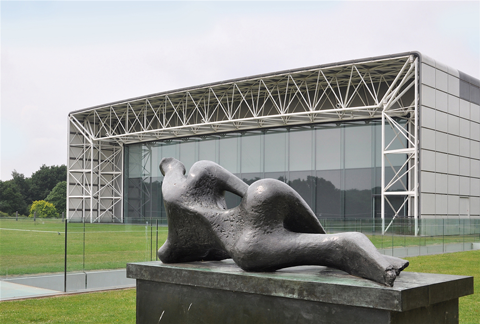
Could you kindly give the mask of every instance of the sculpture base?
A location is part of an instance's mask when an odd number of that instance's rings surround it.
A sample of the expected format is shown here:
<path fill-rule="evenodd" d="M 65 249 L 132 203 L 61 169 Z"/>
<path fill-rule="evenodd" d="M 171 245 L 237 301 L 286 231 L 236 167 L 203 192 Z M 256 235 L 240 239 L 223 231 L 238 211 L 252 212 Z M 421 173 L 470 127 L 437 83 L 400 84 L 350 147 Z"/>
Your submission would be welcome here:
<path fill-rule="evenodd" d="M 257 273 L 245 272 L 239 268 L 230 260 L 218 262 L 199 262 L 179 264 L 164 264 L 160 262 L 131 263 L 127 265 L 127 277 L 137 279 L 137 323 L 409 323 L 458 323 L 458 298 L 473 293 L 473 277 L 403 272 L 397 279 L 393 288 L 386 287 L 371 281 L 349 275 L 344 272 L 326 267 L 308 266 L 289 268 L 270 273 Z"/>

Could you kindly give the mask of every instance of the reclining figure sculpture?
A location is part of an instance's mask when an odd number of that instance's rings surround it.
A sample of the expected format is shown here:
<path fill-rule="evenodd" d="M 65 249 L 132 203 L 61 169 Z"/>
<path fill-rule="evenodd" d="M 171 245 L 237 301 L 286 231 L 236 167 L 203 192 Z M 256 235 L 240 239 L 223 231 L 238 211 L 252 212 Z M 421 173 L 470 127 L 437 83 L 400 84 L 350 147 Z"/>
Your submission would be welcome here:
<path fill-rule="evenodd" d="M 272 179 L 258 180 L 249 186 L 240 179 L 216 163 L 208 161 L 200 161 L 194 164 L 187 176 L 184 164 L 173 158 L 164 158 L 159 167 L 164 176 L 162 190 L 168 222 L 168 239 L 158 251 L 159 259 L 165 263 L 217 260 L 232 258 L 239 267 L 246 271 L 274 271 L 281 268 L 302 265 L 318 265 L 336 268 L 353 275 L 369 279 L 387 286 L 393 286 L 394 281 L 401 271 L 408 266 L 408 261 L 398 258 L 380 254 L 375 247 L 365 235 L 355 232 L 332 234 L 327 234 L 315 215 L 300 195 L 285 183 Z M 224 194 L 225 190 L 242 197 L 241 203 L 236 207 L 227 210 Z"/>

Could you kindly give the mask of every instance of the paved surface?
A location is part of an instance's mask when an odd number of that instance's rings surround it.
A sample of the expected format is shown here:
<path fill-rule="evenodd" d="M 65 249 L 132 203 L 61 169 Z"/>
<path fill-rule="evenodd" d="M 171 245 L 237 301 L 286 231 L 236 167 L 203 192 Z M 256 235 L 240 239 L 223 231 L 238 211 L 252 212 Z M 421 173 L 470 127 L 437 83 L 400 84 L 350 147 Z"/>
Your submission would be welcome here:
<path fill-rule="evenodd" d="M 63 292 L 58 291 L 19 284 L 6 281 L 0 281 L 0 301 L 24 298 L 62 294 Z"/>
<path fill-rule="evenodd" d="M 55 273 L 57 274 L 12 277 L 0 279 L 0 301 L 24 298 L 47 296 L 60 294 L 64 294 L 64 273 Z M 67 273 L 67 293 L 87 292 L 91 291 L 135 287 L 135 280 L 126 277 L 126 269 L 116 269 L 118 270 L 95 271 L 75 273 Z"/>

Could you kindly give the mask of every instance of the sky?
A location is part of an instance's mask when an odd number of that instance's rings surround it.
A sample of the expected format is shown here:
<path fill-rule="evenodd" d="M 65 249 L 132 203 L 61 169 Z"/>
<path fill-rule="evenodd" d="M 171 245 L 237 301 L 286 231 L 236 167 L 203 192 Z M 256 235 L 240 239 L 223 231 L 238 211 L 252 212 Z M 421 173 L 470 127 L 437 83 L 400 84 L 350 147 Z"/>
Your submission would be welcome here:
<path fill-rule="evenodd" d="M 212 1 L 174 1 L 102 1 L 0 1 L 1 37 L 0 181 L 10 180 L 13 169 L 28 177 L 42 166 L 67 164 L 67 120 L 69 112 L 115 101 L 174 89 L 275 71 L 410 51 L 417 51 L 474 77 L 480 78 L 480 0 L 474 1 L 294 1 Z"/>

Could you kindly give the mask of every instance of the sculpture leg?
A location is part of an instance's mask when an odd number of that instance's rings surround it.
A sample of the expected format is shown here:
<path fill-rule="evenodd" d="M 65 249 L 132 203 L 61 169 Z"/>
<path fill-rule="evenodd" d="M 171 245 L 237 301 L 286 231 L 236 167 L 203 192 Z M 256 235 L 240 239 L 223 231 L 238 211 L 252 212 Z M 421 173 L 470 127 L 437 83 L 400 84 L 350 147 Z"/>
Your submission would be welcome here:
<path fill-rule="evenodd" d="M 335 234 L 311 234 L 293 233 L 285 230 L 273 233 L 267 237 L 257 238 L 261 236 L 251 232 L 244 235 L 237 245 L 237 250 L 244 252 L 240 255 L 234 254 L 234 260 L 242 268 L 249 271 L 271 271 L 285 267 L 301 265 L 322 265 L 339 269 L 353 275 L 373 280 L 391 287 L 399 271 L 398 264 L 392 264 L 392 260 L 379 253 L 375 247 L 365 235 L 356 232 Z"/>

